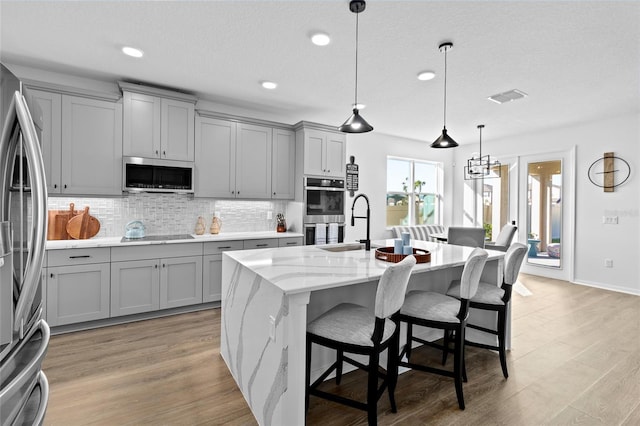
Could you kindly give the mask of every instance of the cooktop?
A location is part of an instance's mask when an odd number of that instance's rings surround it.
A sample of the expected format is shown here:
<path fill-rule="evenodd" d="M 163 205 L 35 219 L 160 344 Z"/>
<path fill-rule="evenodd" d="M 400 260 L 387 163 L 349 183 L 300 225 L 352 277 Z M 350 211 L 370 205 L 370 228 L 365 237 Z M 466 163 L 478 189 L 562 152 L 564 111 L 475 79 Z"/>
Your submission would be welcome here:
<path fill-rule="evenodd" d="M 173 234 L 171 235 L 151 235 L 140 238 L 129 238 L 123 237 L 120 241 L 124 243 L 127 242 L 133 242 L 156 241 L 165 241 L 185 239 L 194 239 L 193 235 L 187 234 Z"/>

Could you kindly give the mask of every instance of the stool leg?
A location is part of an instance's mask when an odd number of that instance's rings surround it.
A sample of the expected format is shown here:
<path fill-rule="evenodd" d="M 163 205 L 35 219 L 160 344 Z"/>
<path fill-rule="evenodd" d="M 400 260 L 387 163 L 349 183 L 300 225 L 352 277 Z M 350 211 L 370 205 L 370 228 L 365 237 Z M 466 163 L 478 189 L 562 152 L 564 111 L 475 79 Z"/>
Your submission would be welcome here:
<path fill-rule="evenodd" d="M 444 334 L 443 345 L 444 347 L 442 357 L 442 365 L 444 366 L 446 363 L 449 347 L 450 331 L 448 330 L 444 330 Z"/>
<path fill-rule="evenodd" d="M 407 356 L 407 361 L 409 361 L 411 353 L 412 345 L 412 325 L 411 323 L 407 323 L 406 339 L 405 348 L 406 358 Z"/>
<path fill-rule="evenodd" d="M 499 355 L 500 361 L 504 377 L 508 379 L 508 373 L 506 359 L 505 337 L 506 329 L 506 310 L 502 310 L 498 312 L 498 333 Z"/>
<path fill-rule="evenodd" d="M 399 346 L 399 332 L 396 332 L 394 337 L 392 337 L 392 342 L 387 351 L 388 360 L 387 361 L 387 383 L 390 402 L 392 412 L 396 414 L 397 410 L 395 399 L 395 390 L 397 383 L 398 376 Z"/>
<path fill-rule="evenodd" d="M 305 380 L 305 413 L 308 409 L 309 405 L 309 395 L 310 379 L 311 357 L 311 353 L 312 345 L 311 341 L 308 336 L 306 339 L 306 357 Z"/>
<path fill-rule="evenodd" d="M 369 359 L 368 372 L 367 406 L 368 420 L 368 424 L 371 426 L 377 425 L 377 403 L 378 373 L 379 355 L 377 351 L 373 351 L 370 355 Z"/>
<path fill-rule="evenodd" d="M 340 385 L 342 375 L 343 367 L 344 353 L 342 349 L 337 349 L 336 371 L 336 385 Z"/>
<path fill-rule="evenodd" d="M 462 385 L 462 376 L 464 349 L 464 335 L 463 328 L 456 331 L 455 341 L 454 358 L 454 378 L 456 393 L 458 401 L 459 407 L 463 411 L 465 408 Z"/>

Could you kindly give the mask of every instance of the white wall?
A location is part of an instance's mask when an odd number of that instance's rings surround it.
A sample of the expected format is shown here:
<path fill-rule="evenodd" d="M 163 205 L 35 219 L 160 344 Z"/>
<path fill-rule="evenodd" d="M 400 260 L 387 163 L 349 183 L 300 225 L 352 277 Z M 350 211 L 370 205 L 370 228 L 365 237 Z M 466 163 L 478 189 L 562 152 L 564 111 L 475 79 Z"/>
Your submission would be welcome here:
<path fill-rule="evenodd" d="M 567 151 L 576 145 L 575 181 L 576 185 L 574 275 L 574 282 L 637 294 L 640 294 L 640 181 L 638 174 L 640 163 L 640 115 L 634 114 L 611 119 L 603 120 L 506 139 L 487 142 L 483 138 L 483 152 L 500 157 L 511 157 L 549 152 Z M 602 156 L 604 152 L 612 152 L 628 161 L 631 166 L 631 176 L 625 184 L 608 193 L 590 183 L 587 177 L 587 171 L 592 162 Z M 454 200 L 452 222 L 462 224 L 463 200 L 459 195 L 465 190 L 461 166 L 455 169 L 453 186 Z M 472 151 L 477 150 L 477 145 L 465 145 L 456 149 L 455 158 L 458 165 L 463 165 Z M 619 225 L 604 225 L 601 218 L 606 215 L 619 217 Z M 604 258 L 613 259 L 613 268 L 604 268 Z M 489 133 L 490 123 L 486 123 L 487 129 L 483 136 Z"/>
<path fill-rule="evenodd" d="M 449 149 L 436 149 L 430 148 L 431 140 L 419 141 L 381 134 L 374 131 L 369 134 L 347 134 L 347 164 L 351 155 L 355 157 L 355 163 L 359 165 L 359 189 L 356 194 L 364 193 L 369 197 L 371 204 L 371 239 L 392 238 L 392 233 L 386 229 L 386 172 L 388 155 L 415 159 L 444 162 L 444 198 L 448 200 L 451 195 L 452 182 L 447 176 L 451 176 L 451 165 L 454 153 Z M 366 232 L 366 224 L 364 220 L 357 220 L 354 227 L 350 226 L 351 209 L 353 198 L 347 196 L 345 238 L 346 242 L 365 238 Z M 364 202 L 361 198 L 356 206 L 356 216 L 364 215 L 366 207 Z M 452 213 L 450 208 L 446 207 L 443 213 L 444 225 L 449 225 Z M 434 139 L 439 135 L 430 135 Z M 450 206 L 450 203 L 445 202 L 445 206 Z"/>

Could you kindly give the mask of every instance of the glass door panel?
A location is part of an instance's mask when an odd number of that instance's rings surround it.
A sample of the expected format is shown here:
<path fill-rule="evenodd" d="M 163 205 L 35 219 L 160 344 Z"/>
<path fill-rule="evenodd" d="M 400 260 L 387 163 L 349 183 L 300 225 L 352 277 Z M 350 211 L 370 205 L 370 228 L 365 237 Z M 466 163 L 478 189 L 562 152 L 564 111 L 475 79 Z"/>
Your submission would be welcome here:
<path fill-rule="evenodd" d="M 527 163 L 527 194 L 526 221 L 527 243 L 529 247 L 527 258 L 528 263 L 547 267 L 560 268 L 562 259 L 560 250 L 562 241 L 562 160 L 552 160 Z"/>
<path fill-rule="evenodd" d="M 493 242 L 504 225 L 511 222 L 511 212 L 509 192 L 509 174 L 510 164 L 503 164 L 492 168 L 492 175 L 499 176 L 494 178 L 484 179 L 483 186 L 483 225 L 485 229 L 487 239 Z"/>

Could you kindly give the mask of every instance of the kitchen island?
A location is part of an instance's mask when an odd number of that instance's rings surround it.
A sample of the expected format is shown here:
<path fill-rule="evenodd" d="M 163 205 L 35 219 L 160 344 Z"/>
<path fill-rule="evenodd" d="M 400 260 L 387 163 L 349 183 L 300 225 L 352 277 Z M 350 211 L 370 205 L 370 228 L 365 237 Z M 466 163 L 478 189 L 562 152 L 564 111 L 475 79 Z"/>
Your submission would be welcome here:
<path fill-rule="evenodd" d="M 374 250 L 349 250 L 349 245 L 342 244 L 333 246 L 312 246 L 227 252 L 223 255 L 222 276 L 222 289 L 221 354 L 258 422 L 262 425 L 300 425 L 305 423 L 305 337 L 307 323 L 338 303 L 350 302 L 373 307 L 378 279 L 390 263 L 375 259 Z M 444 293 L 452 279 L 460 278 L 465 261 L 473 248 L 420 241 L 412 241 L 412 246 L 431 251 L 431 262 L 415 265 L 407 290 L 419 288 Z M 488 250 L 489 256 L 483 274 L 483 281 L 498 283 L 502 282 L 503 252 Z M 314 348 L 311 378 L 315 376 L 333 361 L 333 353 Z M 470 321 L 488 326 L 494 320 L 491 313 L 474 312 Z M 393 240 L 373 242 L 373 246 L 393 246 Z"/>

